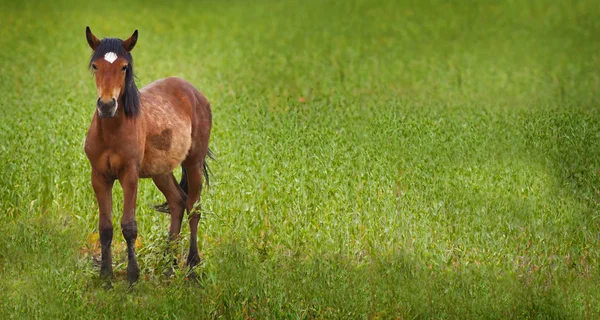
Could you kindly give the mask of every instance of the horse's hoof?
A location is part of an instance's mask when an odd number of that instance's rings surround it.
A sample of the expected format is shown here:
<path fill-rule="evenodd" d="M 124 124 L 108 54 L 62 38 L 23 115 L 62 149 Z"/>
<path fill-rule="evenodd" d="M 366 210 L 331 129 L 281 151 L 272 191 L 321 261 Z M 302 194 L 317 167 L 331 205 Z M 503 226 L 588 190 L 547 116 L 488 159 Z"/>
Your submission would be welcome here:
<path fill-rule="evenodd" d="M 127 289 L 126 292 L 127 293 L 129 293 L 133 291 L 136 285 L 136 282 L 132 283 L 131 282 Z"/>
<path fill-rule="evenodd" d="M 172 267 L 167 267 L 163 273 L 164 276 L 169 279 L 170 278 L 172 278 L 175 274 L 174 268 Z"/>
<path fill-rule="evenodd" d="M 104 280 L 110 280 L 114 279 L 114 276 L 112 268 L 104 267 L 101 266 L 100 273 L 100 278 Z"/>
<path fill-rule="evenodd" d="M 187 275 L 186 277 L 188 280 L 195 281 L 199 281 L 201 278 L 196 272 L 195 270 L 190 270 Z"/>
<path fill-rule="evenodd" d="M 187 273 L 186 280 L 187 280 L 189 284 L 198 286 L 201 288 L 205 288 L 202 284 L 202 278 L 203 280 L 206 276 L 204 272 L 197 273 L 196 270 L 192 269 Z"/>
<path fill-rule="evenodd" d="M 108 291 L 109 290 L 113 289 L 113 286 L 112 281 L 108 280 L 105 280 L 102 285 L 103 289 Z"/>
<path fill-rule="evenodd" d="M 136 266 L 138 265 L 128 265 L 127 270 L 127 276 L 130 283 L 131 286 L 135 281 L 136 283 L 139 278 L 139 268 Z"/>
<path fill-rule="evenodd" d="M 139 273 L 134 273 L 136 274 L 128 274 L 128 278 L 130 285 L 132 285 L 138 281 L 139 277 Z"/>
<path fill-rule="evenodd" d="M 197 255 L 189 255 L 186 262 L 186 265 L 191 269 L 202 263 L 202 259 Z"/>

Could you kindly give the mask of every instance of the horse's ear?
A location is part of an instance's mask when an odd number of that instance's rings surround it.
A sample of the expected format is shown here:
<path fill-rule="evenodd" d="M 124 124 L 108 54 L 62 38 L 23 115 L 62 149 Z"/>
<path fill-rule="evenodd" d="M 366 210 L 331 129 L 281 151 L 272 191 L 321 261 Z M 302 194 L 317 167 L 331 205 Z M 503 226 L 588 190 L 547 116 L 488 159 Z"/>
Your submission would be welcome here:
<path fill-rule="evenodd" d="M 92 50 L 95 50 L 100 43 L 100 41 L 92 32 L 89 27 L 88 25 L 86 28 L 86 35 L 87 41 Z"/>
<path fill-rule="evenodd" d="M 136 29 L 130 38 L 127 39 L 122 42 L 123 46 L 127 52 L 130 52 L 135 47 L 138 37 L 138 30 Z"/>

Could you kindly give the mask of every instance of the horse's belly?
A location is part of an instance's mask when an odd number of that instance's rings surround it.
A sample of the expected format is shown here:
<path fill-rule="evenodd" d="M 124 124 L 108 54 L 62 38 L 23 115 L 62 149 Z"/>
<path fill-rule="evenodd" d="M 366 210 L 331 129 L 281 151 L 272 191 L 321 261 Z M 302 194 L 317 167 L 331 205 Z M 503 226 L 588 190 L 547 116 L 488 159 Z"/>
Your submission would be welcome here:
<path fill-rule="evenodd" d="M 140 177 L 150 177 L 156 175 L 165 174 L 173 171 L 186 157 L 191 146 L 191 127 L 189 124 L 176 127 L 167 128 L 150 133 L 147 137 L 146 144 L 142 166 L 140 170 Z"/>

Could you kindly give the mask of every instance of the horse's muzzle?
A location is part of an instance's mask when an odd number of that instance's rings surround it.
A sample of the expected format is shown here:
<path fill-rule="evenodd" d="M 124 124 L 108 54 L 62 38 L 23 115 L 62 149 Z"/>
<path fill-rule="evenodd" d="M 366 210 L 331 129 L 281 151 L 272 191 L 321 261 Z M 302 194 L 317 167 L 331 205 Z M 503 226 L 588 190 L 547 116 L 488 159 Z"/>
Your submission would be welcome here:
<path fill-rule="evenodd" d="M 97 107 L 98 115 L 103 118 L 113 117 L 116 113 L 118 104 L 116 100 L 113 98 L 107 102 L 104 101 L 100 98 L 98 98 L 97 103 Z"/>

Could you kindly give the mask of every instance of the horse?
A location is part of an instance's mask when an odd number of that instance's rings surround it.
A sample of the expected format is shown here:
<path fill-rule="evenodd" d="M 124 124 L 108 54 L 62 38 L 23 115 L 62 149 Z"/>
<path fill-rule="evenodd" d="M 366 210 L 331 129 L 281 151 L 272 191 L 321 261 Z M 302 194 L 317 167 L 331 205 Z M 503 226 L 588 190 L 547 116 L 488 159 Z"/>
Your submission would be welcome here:
<path fill-rule="evenodd" d="M 101 249 L 100 277 L 108 280 L 113 279 L 111 245 L 113 236 L 112 215 L 112 188 L 116 179 L 121 184 L 123 192 L 123 213 L 120 224 L 127 246 L 127 278 L 132 286 L 139 278 L 139 268 L 136 260 L 135 245 L 138 232 L 135 214 L 139 178 L 150 178 L 165 197 L 170 217 L 169 240 L 173 241 L 179 237 L 185 210 L 188 214 L 190 231 L 190 244 L 186 264 L 191 269 L 201 261 L 198 251 L 197 232 L 200 215 L 198 206 L 201 192 L 203 175 L 208 185 L 208 170 L 206 159 L 213 156 L 208 146 L 212 124 L 212 113 L 210 104 L 206 97 L 190 83 L 180 78 L 170 77 L 155 81 L 138 90 L 135 81 L 132 51 L 138 40 L 137 29 L 128 39 L 106 38 L 100 40 L 86 26 L 86 39 L 92 51 L 88 68 L 92 70 L 97 90 L 96 108 L 86 136 L 84 149 L 91 166 L 91 182 L 99 209 L 99 230 Z M 182 166 L 182 179 L 179 185 L 172 171 Z"/>

